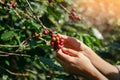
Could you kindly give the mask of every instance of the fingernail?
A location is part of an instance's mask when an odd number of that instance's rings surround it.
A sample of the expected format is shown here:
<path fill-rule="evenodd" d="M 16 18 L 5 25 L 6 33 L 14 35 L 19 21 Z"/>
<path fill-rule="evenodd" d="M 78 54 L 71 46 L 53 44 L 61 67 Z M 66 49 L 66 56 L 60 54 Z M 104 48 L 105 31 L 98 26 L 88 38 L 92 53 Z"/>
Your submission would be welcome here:
<path fill-rule="evenodd" d="M 63 47 L 62 49 L 61 47 L 62 52 L 66 52 L 67 48 Z"/>
<path fill-rule="evenodd" d="M 57 52 L 57 53 L 61 53 L 62 52 L 60 48 Z"/>
<path fill-rule="evenodd" d="M 63 50 L 66 50 L 66 48 L 64 47 L 60 48 Z"/>

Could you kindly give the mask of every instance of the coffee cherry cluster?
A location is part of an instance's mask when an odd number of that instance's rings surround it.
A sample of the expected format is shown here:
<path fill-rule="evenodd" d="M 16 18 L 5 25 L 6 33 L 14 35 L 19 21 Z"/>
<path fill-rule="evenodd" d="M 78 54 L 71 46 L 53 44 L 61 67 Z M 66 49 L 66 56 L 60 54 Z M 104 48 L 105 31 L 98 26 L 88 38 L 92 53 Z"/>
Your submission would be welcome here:
<path fill-rule="evenodd" d="M 76 9 L 74 8 L 70 11 L 69 15 L 69 19 L 75 21 L 80 21 L 80 17 L 78 16 L 76 16 Z"/>
<path fill-rule="evenodd" d="M 47 35 L 51 32 L 49 30 L 45 29 L 43 30 L 43 34 Z"/>
<path fill-rule="evenodd" d="M 52 46 L 55 51 L 56 51 L 62 47 L 64 43 L 64 39 L 60 36 L 56 34 L 51 34 L 51 38 L 52 40 L 50 42 L 51 47 Z"/>
<path fill-rule="evenodd" d="M 42 34 L 40 33 L 34 32 L 33 37 L 37 37 L 38 39 L 42 37 Z"/>
<path fill-rule="evenodd" d="M 11 1 L 10 0 L 10 4 L 14 9 L 17 5 L 17 2 Z"/>
<path fill-rule="evenodd" d="M 53 34 L 51 30 L 45 29 L 44 29 L 42 33 L 42 34 L 51 36 L 51 39 L 50 44 L 53 48 L 55 51 L 56 51 L 62 47 L 64 43 L 64 39 L 60 36 L 57 34 Z M 34 32 L 34 37 L 41 38 L 42 36 L 40 33 Z"/>

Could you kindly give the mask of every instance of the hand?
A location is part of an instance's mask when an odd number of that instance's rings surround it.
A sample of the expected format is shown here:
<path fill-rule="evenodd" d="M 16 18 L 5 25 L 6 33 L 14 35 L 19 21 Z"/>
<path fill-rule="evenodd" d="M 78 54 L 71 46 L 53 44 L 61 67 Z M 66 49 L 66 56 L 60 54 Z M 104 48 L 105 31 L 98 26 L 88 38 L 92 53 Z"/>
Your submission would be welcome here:
<path fill-rule="evenodd" d="M 63 48 L 68 48 L 76 51 L 82 54 L 83 54 L 89 58 L 91 62 L 100 72 L 111 80 L 119 80 L 120 78 L 119 72 L 117 68 L 114 66 L 110 64 L 97 55 L 92 49 L 87 46 L 82 42 L 74 38 L 63 35 L 59 35 L 62 36 L 64 40 L 64 44 Z"/>
<path fill-rule="evenodd" d="M 86 44 L 85 46 L 84 43 L 72 37 L 67 36 L 59 34 L 60 37 L 61 35 L 64 40 L 64 46 L 65 48 L 69 48 L 77 51 L 80 51 L 87 48 Z"/>
<path fill-rule="evenodd" d="M 92 49 L 87 46 L 82 42 L 79 40 L 75 38 L 63 35 L 59 34 L 60 37 L 61 35 L 64 40 L 64 42 L 63 47 L 66 48 L 72 49 L 76 51 L 83 51 L 84 55 L 86 55 L 88 57 L 94 54 L 96 54 Z"/>
<path fill-rule="evenodd" d="M 78 52 L 71 49 L 63 48 L 62 48 L 57 52 L 56 57 L 57 61 L 63 66 L 67 73 L 68 72 L 70 74 L 71 74 L 84 77 L 89 79 L 92 80 L 107 80 L 102 74 L 98 72 L 96 68 L 94 67 L 89 59 L 90 58 L 87 58 L 84 54 L 83 56 L 82 52 Z"/>

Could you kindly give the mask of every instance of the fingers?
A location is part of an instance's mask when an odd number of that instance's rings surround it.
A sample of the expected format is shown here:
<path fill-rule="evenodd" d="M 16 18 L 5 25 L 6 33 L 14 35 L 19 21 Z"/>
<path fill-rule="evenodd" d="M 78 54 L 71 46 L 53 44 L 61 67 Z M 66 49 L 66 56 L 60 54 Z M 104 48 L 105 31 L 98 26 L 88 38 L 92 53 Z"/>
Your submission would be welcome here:
<path fill-rule="evenodd" d="M 77 57 L 79 52 L 76 51 L 71 49 L 65 48 L 61 48 L 62 52 L 71 56 L 76 57 Z"/>
<path fill-rule="evenodd" d="M 60 51 L 59 49 L 56 55 L 57 57 L 63 61 L 67 62 L 71 62 L 73 59 L 73 57 L 62 52 L 61 48 Z"/>
<path fill-rule="evenodd" d="M 67 39 L 68 37 L 68 36 L 60 34 L 57 34 L 63 38 L 63 39 Z"/>
<path fill-rule="evenodd" d="M 64 39 L 69 42 L 74 42 L 72 43 L 76 42 L 74 43 L 79 42 L 79 40 L 75 39 L 75 38 L 64 35 L 58 34 L 60 36 Z M 82 42 L 80 42 L 80 43 L 81 43 Z"/>
<path fill-rule="evenodd" d="M 82 50 L 82 49 L 85 45 L 85 44 L 77 39 L 73 38 L 74 37 L 69 37 L 65 35 L 57 34 L 60 36 L 64 39 L 64 47 L 74 49 L 78 51 Z"/>

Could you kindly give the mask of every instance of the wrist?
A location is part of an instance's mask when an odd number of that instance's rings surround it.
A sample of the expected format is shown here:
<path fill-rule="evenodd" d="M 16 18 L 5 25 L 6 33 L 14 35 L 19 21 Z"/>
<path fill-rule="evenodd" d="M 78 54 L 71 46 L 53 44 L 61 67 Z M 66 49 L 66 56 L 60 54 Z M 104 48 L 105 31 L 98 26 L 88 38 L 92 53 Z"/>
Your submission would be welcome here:
<path fill-rule="evenodd" d="M 92 63 L 96 68 L 97 69 L 105 76 L 110 79 L 113 80 L 119 80 L 120 78 L 119 70 L 117 68 L 106 61 L 104 60 L 100 57 L 94 52 L 92 50 L 90 51 L 89 49 L 89 53 L 91 54 L 87 55 Z M 106 70 L 106 68 L 107 68 L 107 69 Z"/>
<path fill-rule="evenodd" d="M 90 74 L 89 75 L 90 80 L 109 80 L 95 68 L 94 68 L 90 70 Z"/>
<path fill-rule="evenodd" d="M 85 47 L 87 48 L 83 51 L 85 51 L 85 55 L 92 61 L 93 60 L 98 59 L 99 56 L 90 48 L 89 47 Z"/>

